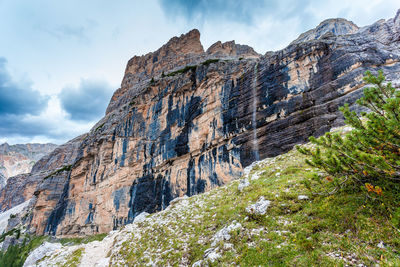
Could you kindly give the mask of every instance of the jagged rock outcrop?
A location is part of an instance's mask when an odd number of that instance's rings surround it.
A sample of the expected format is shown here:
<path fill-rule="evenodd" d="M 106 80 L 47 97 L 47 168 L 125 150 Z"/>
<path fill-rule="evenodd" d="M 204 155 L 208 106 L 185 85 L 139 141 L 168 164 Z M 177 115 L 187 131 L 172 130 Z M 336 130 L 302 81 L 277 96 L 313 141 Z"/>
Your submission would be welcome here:
<path fill-rule="evenodd" d="M 306 32 L 301 34 L 298 38 L 291 43 L 292 44 L 309 41 L 312 40 L 316 40 L 322 38 L 327 38 L 330 36 L 337 36 L 356 33 L 355 32 L 360 28 L 352 22 L 342 18 L 337 18 L 335 19 L 327 19 L 320 23 L 317 27 Z"/>
<path fill-rule="evenodd" d="M 255 53 L 254 49 L 249 46 L 245 45 L 236 44 L 235 41 L 231 41 L 223 43 L 220 40 L 212 45 L 207 49 L 207 54 L 212 55 L 216 57 L 223 57 L 248 58 L 257 58 L 260 56 L 256 51 Z"/>
<path fill-rule="evenodd" d="M 218 44 L 204 52 L 200 42 L 198 30 L 194 30 L 180 37 L 175 37 L 157 51 L 129 61 L 123 82 L 110 101 L 105 117 L 96 124 L 87 135 L 74 143 L 76 153 L 70 156 L 71 168 L 64 168 L 39 182 L 34 193 L 37 197 L 32 216 L 31 230 L 39 234 L 46 233 L 69 236 L 106 232 L 131 222 L 142 212 L 152 212 L 163 209 L 176 197 L 201 193 L 241 176 L 244 167 L 256 160 L 284 153 L 298 143 L 305 142 L 310 135 L 322 135 L 332 127 L 344 123 L 337 108 L 345 103 L 352 104 L 362 95 L 364 71 L 382 69 L 389 79 L 397 85 L 400 78 L 399 12 L 396 18 L 375 24 L 344 35 L 325 34 L 322 39 L 317 33 L 307 34 L 307 41 L 297 41 L 280 51 L 268 53 L 264 56 L 252 56 L 252 50 L 238 47 L 234 43 Z M 53 158 L 57 155 L 51 155 L 39 166 L 52 166 Z"/>
<path fill-rule="evenodd" d="M 179 67 L 194 63 L 200 60 L 200 58 L 204 57 L 204 50 L 200 40 L 200 32 L 196 29 L 191 31 L 178 37 L 171 38 L 168 42 L 155 52 L 152 52 L 142 56 L 135 56 L 129 60 L 125 70 L 125 74 L 120 88 L 115 92 L 107 109 L 107 113 L 116 108 L 115 101 L 121 96 L 125 94 L 128 88 L 137 88 L 137 84 L 152 77 L 158 76 L 165 72 L 165 73 Z M 134 93 L 138 93 L 134 89 Z"/>
<path fill-rule="evenodd" d="M 10 145 L 5 143 L 0 145 L 0 177 L 8 178 L 20 174 L 27 173 L 31 172 L 33 166 L 39 159 L 53 151 L 58 145 L 52 144 L 22 144 Z"/>
<path fill-rule="evenodd" d="M 129 60 L 126 68 L 124 77 L 120 87 L 113 95 L 106 112 L 107 114 L 113 110 L 125 104 L 142 92 L 151 78 L 158 79 L 182 68 L 186 66 L 199 64 L 210 59 L 219 58 L 255 58 L 261 56 L 248 46 L 237 44 L 233 41 L 224 43 L 218 42 L 214 43 L 205 53 L 200 40 L 200 33 L 196 28 L 189 32 L 178 37 L 173 37 L 157 51 L 149 53 L 143 56 L 135 56 Z"/>

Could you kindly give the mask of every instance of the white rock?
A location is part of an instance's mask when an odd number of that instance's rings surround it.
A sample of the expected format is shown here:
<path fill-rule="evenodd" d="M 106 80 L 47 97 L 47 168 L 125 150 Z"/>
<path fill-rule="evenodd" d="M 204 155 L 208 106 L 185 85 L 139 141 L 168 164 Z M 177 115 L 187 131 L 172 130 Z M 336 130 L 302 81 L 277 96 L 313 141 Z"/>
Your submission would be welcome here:
<path fill-rule="evenodd" d="M 200 261 L 195 261 L 197 262 L 193 263 L 192 267 L 201 267 L 203 262 L 203 260 L 198 260 Z"/>
<path fill-rule="evenodd" d="M 54 243 L 44 242 L 43 244 L 30 253 L 25 262 L 23 266 L 26 267 L 31 267 L 36 266 L 36 262 L 41 259 L 47 256 L 51 256 L 54 252 L 55 251 L 61 249 L 62 245 L 59 243 Z"/>
<path fill-rule="evenodd" d="M 184 196 L 176 198 L 172 200 L 171 199 L 170 206 L 174 204 L 183 200 L 187 200 L 189 197 L 186 195 L 184 195 Z"/>
<path fill-rule="evenodd" d="M 260 228 L 256 229 L 252 229 L 250 233 L 252 235 L 250 236 L 256 235 L 260 235 L 261 232 L 264 231 L 264 228 Z"/>
<path fill-rule="evenodd" d="M 251 180 L 258 180 L 260 177 L 260 172 L 257 172 L 253 174 L 251 178 Z"/>
<path fill-rule="evenodd" d="M 251 205 L 246 208 L 246 211 L 251 214 L 262 215 L 264 215 L 266 212 L 271 203 L 271 201 L 267 200 L 264 199 L 264 197 L 260 197 L 260 198 L 256 203 Z"/>
<path fill-rule="evenodd" d="M 2 234 L 5 230 L 8 224 L 8 221 L 11 215 L 20 214 L 23 210 L 23 209 L 29 205 L 31 199 L 28 200 L 0 214 L 0 234 Z"/>
<path fill-rule="evenodd" d="M 238 190 L 241 192 L 243 192 L 244 188 L 248 187 L 250 184 L 247 178 L 240 180 L 240 182 L 238 186 Z"/>
<path fill-rule="evenodd" d="M 99 260 L 98 260 L 96 265 L 94 266 L 99 267 L 108 267 L 109 265 L 109 258 L 103 258 Z"/>
<path fill-rule="evenodd" d="M 212 242 L 211 246 L 215 246 L 221 241 L 226 241 L 230 240 L 231 236 L 230 233 L 235 230 L 240 229 L 242 229 L 242 225 L 239 223 L 235 221 L 233 221 L 232 224 L 226 227 L 225 227 L 216 233 L 212 238 Z"/>
<path fill-rule="evenodd" d="M 377 247 L 382 249 L 385 248 L 385 245 L 383 241 L 381 241 L 377 246 Z"/>
<path fill-rule="evenodd" d="M 209 260 L 211 263 L 216 262 L 214 261 L 221 257 L 222 256 L 218 253 L 217 252 L 216 248 L 210 248 L 206 250 L 204 254 L 204 258 L 205 260 Z"/>
<path fill-rule="evenodd" d="M 149 214 L 150 216 L 150 214 L 146 212 L 143 212 L 141 213 L 134 218 L 134 223 L 139 223 L 145 221 L 146 218 Z"/>
<path fill-rule="evenodd" d="M 224 245 L 224 249 L 227 250 L 232 250 L 234 247 L 235 246 L 231 243 L 225 243 Z"/>
<path fill-rule="evenodd" d="M 304 195 L 299 195 L 298 198 L 298 200 L 307 200 L 310 198 L 308 196 Z"/>

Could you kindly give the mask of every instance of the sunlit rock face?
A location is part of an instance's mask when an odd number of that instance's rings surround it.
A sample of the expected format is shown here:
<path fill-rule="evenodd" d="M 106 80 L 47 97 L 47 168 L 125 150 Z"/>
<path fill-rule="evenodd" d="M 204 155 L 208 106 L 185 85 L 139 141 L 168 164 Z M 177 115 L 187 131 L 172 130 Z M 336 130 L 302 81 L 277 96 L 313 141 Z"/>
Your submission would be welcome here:
<path fill-rule="evenodd" d="M 342 35 L 329 34 L 294 43 L 282 50 L 261 56 L 246 46 L 239 46 L 232 42 L 215 44 L 205 52 L 200 42 L 198 30 L 194 30 L 180 37 L 175 37 L 157 51 L 141 57 L 135 57 L 129 61 L 121 87 L 114 93 L 104 118 L 97 123 L 88 134 L 65 146 L 74 146 L 68 156 L 51 155 L 38 168 L 50 169 L 57 165 L 58 169 L 69 165 L 55 163 L 66 158 L 71 166 L 40 180 L 35 188 L 36 203 L 33 208 L 30 230 L 39 234 L 51 234 L 71 236 L 106 232 L 133 221 L 136 216 L 144 211 L 151 213 L 166 208 L 172 199 L 185 195 L 189 196 L 204 192 L 241 176 L 244 168 L 255 160 L 273 156 L 286 152 L 296 144 L 305 142 L 310 135 L 317 136 L 344 122 L 337 108 L 345 103 L 353 104 L 362 94 L 362 78 L 365 71 L 383 69 L 389 80 L 400 81 L 400 59 L 398 17 Z"/>

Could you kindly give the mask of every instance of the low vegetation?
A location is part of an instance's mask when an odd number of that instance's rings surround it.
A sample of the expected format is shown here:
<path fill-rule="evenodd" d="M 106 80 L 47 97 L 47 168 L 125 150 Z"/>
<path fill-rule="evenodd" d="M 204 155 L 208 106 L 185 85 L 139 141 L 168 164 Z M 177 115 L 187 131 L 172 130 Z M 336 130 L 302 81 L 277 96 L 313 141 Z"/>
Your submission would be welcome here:
<path fill-rule="evenodd" d="M 67 238 L 62 238 L 58 240 L 62 245 L 73 245 L 86 244 L 95 241 L 100 241 L 104 239 L 104 238 L 108 235 L 104 233 L 102 234 L 98 234 L 85 237 Z"/>
<path fill-rule="evenodd" d="M 183 68 L 176 71 L 171 72 L 164 76 L 168 77 L 172 77 L 176 75 L 185 73 L 189 71 L 195 71 L 197 67 L 196 65 L 192 66 L 193 65 L 188 65 Z"/>
<path fill-rule="evenodd" d="M 219 62 L 219 59 L 209 59 L 201 63 L 202 65 L 207 66 L 213 63 L 215 63 Z"/>
<path fill-rule="evenodd" d="M 235 182 L 204 195 L 191 198 L 185 208 L 161 213 L 141 223 L 140 230 L 132 231 L 131 237 L 123 241 L 120 248 L 113 255 L 113 263 L 120 265 L 130 262 L 140 264 L 180 265 L 209 265 L 213 266 L 228 265 L 256 266 L 261 265 L 284 266 L 318 266 L 369 265 L 400 266 L 400 234 L 399 182 L 400 158 L 400 93 L 389 84 L 385 84 L 383 75 L 380 71 L 377 78 L 368 72 L 364 80 L 374 86 L 365 90 L 365 96 L 356 103 L 367 108 L 373 112 L 357 114 L 346 106 L 342 108 L 346 121 L 354 129 L 349 132 L 337 131 L 318 138 L 311 138 L 312 144 L 304 145 L 284 155 L 265 160 L 254 167 L 247 181 Z M 266 198 L 268 206 L 266 215 L 249 213 L 249 207 Z M 227 229 L 232 229 L 225 238 L 216 238 L 223 233 L 227 233 Z"/>
<path fill-rule="evenodd" d="M 53 176 L 63 172 L 66 171 L 70 171 L 72 169 L 72 165 L 66 165 L 62 167 L 63 168 L 58 169 L 50 174 L 43 178 L 44 180 L 49 178 Z"/>
<path fill-rule="evenodd" d="M 60 266 L 64 267 L 77 267 L 80 262 L 81 258 L 82 258 L 83 248 L 79 248 L 75 250 L 71 253 L 71 254 L 69 258 L 65 263 Z"/>
<path fill-rule="evenodd" d="M 176 71 L 171 72 L 167 74 L 162 73 L 161 77 L 171 77 L 175 76 L 179 74 L 183 74 L 188 72 L 191 71 L 196 71 L 196 70 L 198 66 L 196 65 L 188 65 L 183 68 Z M 217 59 L 209 59 L 201 63 L 201 65 L 206 66 L 210 65 L 210 64 L 219 62 L 221 60 Z"/>
<path fill-rule="evenodd" d="M 5 267 L 21 267 L 24 263 L 30 252 L 41 245 L 44 241 L 49 238 L 45 236 L 33 236 L 25 235 L 22 244 L 18 244 L 12 245 L 4 252 L 0 252 L 0 266 Z M 19 238 L 19 232 L 18 235 L 14 237 Z M 10 236 L 11 234 L 6 235 Z"/>
<path fill-rule="evenodd" d="M 307 166 L 304 162 L 306 157 L 294 149 L 289 153 L 259 163 L 249 175 L 249 186 L 245 187 L 242 192 L 237 189 L 240 182 L 236 181 L 205 194 L 189 198 L 187 204 L 176 204 L 166 211 L 153 215 L 147 220 L 139 224 L 136 231 L 126 232 L 130 237 L 123 241 L 113 254 L 113 264 L 118 266 L 130 262 L 139 265 L 154 263 L 158 265 L 190 265 L 201 260 L 203 265 L 208 262 L 211 266 L 231 265 L 252 266 L 330 266 L 352 264 L 362 264 L 369 265 L 378 264 L 399 266 L 400 234 L 388 218 L 377 212 L 377 206 L 361 193 L 352 191 L 341 191 L 329 196 L 313 194 L 305 187 L 305 182 L 316 175 L 322 177 L 327 176 L 318 169 Z M 251 215 L 245 209 L 262 197 L 272 202 L 264 215 Z M 230 240 L 223 240 L 212 246 L 212 241 L 218 231 L 234 223 L 240 223 L 243 228 L 232 231 Z M 205 256 L 212 250 L 220 256 L 213 261 Z M 324 181 L 316 186 L 322 189 L 328 181 Z"/>

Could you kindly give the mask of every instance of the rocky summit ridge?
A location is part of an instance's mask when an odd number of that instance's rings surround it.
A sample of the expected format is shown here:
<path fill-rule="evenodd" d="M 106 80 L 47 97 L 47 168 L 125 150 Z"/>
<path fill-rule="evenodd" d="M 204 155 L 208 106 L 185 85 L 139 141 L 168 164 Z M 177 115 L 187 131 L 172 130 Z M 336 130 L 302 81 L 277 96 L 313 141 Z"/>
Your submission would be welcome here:
<path fill-rule="evenodd" d="M 301 34 L 298 38 L 290 43 L 293 44 L 312 40 L 316 40 L 322 38 L 326 38 L 330 36 L 339 36 L 343 35 L 352 34 L 358 31 L 359 27 L 351 21 L 341 18 L 337 18 L 333 19 L 327 19 L 320 23 L 317 27 L 306 32 Z"/>
<path fill-rule="evenodd" d="M 148 82 L 151 78 L 155 79 L 168 74 L 185 66 L 198 64 L 207 60 L 218 58 L 258 58 L 260 55 L 252 48 L 246 45 L 237 44 L 233 41 L 222 43 L 218 41 L 209 47 L 205 53 L 200 40 L 200 33 L 196 28 L 181 36 L 171 38 L 168 42 L 155 52 L 151 52 L 142 56 L 135 56 L 128 61 L 125 71 L 125 74 L 121 86 L 113 95 L 106 112 L 107 113 L 111 112 L 117 105 L 121 105 L 120 101 L 120 97 L 124 95 L 127 91 L 131 91 L 130 97 L 134 97 L 140 93 L 144 83 Z"/>
<path fill-rule="evenodd" d="M 394 18 L 377 22 L 372 25 L 360 28 L 349 22 L 341 20 L 329 20 L 322 23 L 315 29 L 308 32 L 282 50 L 259 55 L 252 48 L 232 42 L 214 44 L 205 52 L 201 44 L 198 29 L 171 39 L 157 51 L 129 60 L 121 86 L 113 95 L 105 115 L 89 132 L 61 146 L 39 161 L 27 176 L 12 179 L 0 193 L 0 208 L 6 210 L 30 200 L 27 215 L 18 217 L 25 225 L 28 232 L 40 235 L 75 236 L 109 232 L 132 222 L 143 212 L 151 213 L 166 209 L 175 198 L 199 194 L 220 186 L 243 175 L 243 169 L 255 161 L 287 152 L 296 144 L 305 142 L 310 135 L 318 136 L 344 122 L 337 108 L 348 102 L 356 110 L 354 103 L 362 94 L 364 84 L 362 78 L 366 70 L 376 72 L 379 68 L 396 87 L 400 87 L 400 12 Z M 14 195 L 22 196 L 15 200 Z"/>

